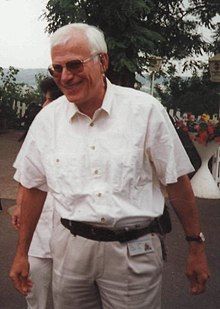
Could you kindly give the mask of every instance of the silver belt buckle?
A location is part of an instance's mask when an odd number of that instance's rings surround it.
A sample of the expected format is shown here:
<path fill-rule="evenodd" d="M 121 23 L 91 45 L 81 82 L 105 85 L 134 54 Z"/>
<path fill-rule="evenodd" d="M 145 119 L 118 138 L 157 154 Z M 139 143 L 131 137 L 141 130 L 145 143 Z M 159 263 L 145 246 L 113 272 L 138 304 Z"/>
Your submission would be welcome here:
<path fill-rule="evenodd" d="M 134 218 L 131 217 L 127 218 L 123 218 L 117 221 L 114 227 L 116 228 L 114 229 L 132 230 L 136 230 L 148 227 L 154 218 L 150 217 L 144 217 L 146 218 L 140 217 L 138 217 Z"/>

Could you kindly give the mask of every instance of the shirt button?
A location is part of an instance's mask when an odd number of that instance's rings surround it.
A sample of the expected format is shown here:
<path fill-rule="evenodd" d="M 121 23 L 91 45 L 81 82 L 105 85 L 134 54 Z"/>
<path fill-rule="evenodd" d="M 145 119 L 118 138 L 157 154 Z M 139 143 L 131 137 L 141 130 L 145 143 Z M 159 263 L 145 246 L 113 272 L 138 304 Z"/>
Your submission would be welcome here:
<path fill-rule="evenodd" d="M 96 175 L 98 175 L 99 171 L 97 170 L 95 170 L 94 173 Z"/>
<path fill-rule="evenodd" d="M 97 193 L 97 196 L 100 197 L 102 196 L 102 193 Z"/>
<path fill-rule="evenodd" d="M 105 223 L 106 219 L 105 221 L 105 218 L 101 218 L 101 223 Z"/>
<path fill-rule="evenodd" d="M 56 159 L 57 164 L 59 162 L 61 161 L 58 159 Z"/>
<path fill-rule="evenodd" d="M 93 127 L 94 125 L 93 121 L 91 124 L 90 122 L 90 126 Z"/>
<path fill-rule="evenodd" d="M 89 147 L 93 150 L 95 150 L 95 146 L 93 146 Z"/>

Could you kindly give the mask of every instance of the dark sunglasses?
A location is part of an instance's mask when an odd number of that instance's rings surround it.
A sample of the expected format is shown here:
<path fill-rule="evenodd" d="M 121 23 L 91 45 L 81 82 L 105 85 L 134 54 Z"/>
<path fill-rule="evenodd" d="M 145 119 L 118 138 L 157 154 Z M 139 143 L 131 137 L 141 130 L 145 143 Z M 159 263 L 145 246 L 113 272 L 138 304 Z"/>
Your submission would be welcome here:
<path fill-rule="evenodd" d="M 100 56 L 99 52 L 94 54 L 90 56 L 90 57 L 83 60 L 79 60 L 79 59 L 69 61 L 63 66 L 59 64 L 53 64 L 49 66 L 48 70 L 52 77 L 53 77 L 57 78 L 61 76 L 64 66 L 67 70 L 73 74 L 77 74 L 78 73 L 83 72 L 84 68 L 84 64 L 90 61 L 98 55 Z"/>

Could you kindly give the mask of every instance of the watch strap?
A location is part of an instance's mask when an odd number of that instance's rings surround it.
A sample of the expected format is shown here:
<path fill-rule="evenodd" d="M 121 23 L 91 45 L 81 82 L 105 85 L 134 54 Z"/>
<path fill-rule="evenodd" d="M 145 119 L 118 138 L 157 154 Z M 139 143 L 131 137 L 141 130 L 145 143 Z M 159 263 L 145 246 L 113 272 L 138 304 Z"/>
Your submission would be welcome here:
<path fill-rule="evenodd" d="M 202 232 L 198 235 L 188 235 L 185 237 L 186 241 L 190 242 L 193 241 L 198 242 L 200 243 L 205 242 L 205 238 Z"/>

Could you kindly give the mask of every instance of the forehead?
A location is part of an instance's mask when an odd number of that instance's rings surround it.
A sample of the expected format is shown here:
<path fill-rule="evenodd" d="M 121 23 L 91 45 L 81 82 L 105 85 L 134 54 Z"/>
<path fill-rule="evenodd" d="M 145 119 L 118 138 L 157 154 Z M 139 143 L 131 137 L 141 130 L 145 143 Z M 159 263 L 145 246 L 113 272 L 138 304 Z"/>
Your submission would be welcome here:
<path fill-rule="evenodd" d="M 51 50 L 51 54 L 52 62 L 55 63 L 59 63 L 68 61 L 74 59 L 82 59 L 90 55 L 91 53 L 89 43 L 87 37 L 82 33 L 77 32 L 72 35 L 70 39 L 69 39 L 65 42 L 54 46 Z"/>

